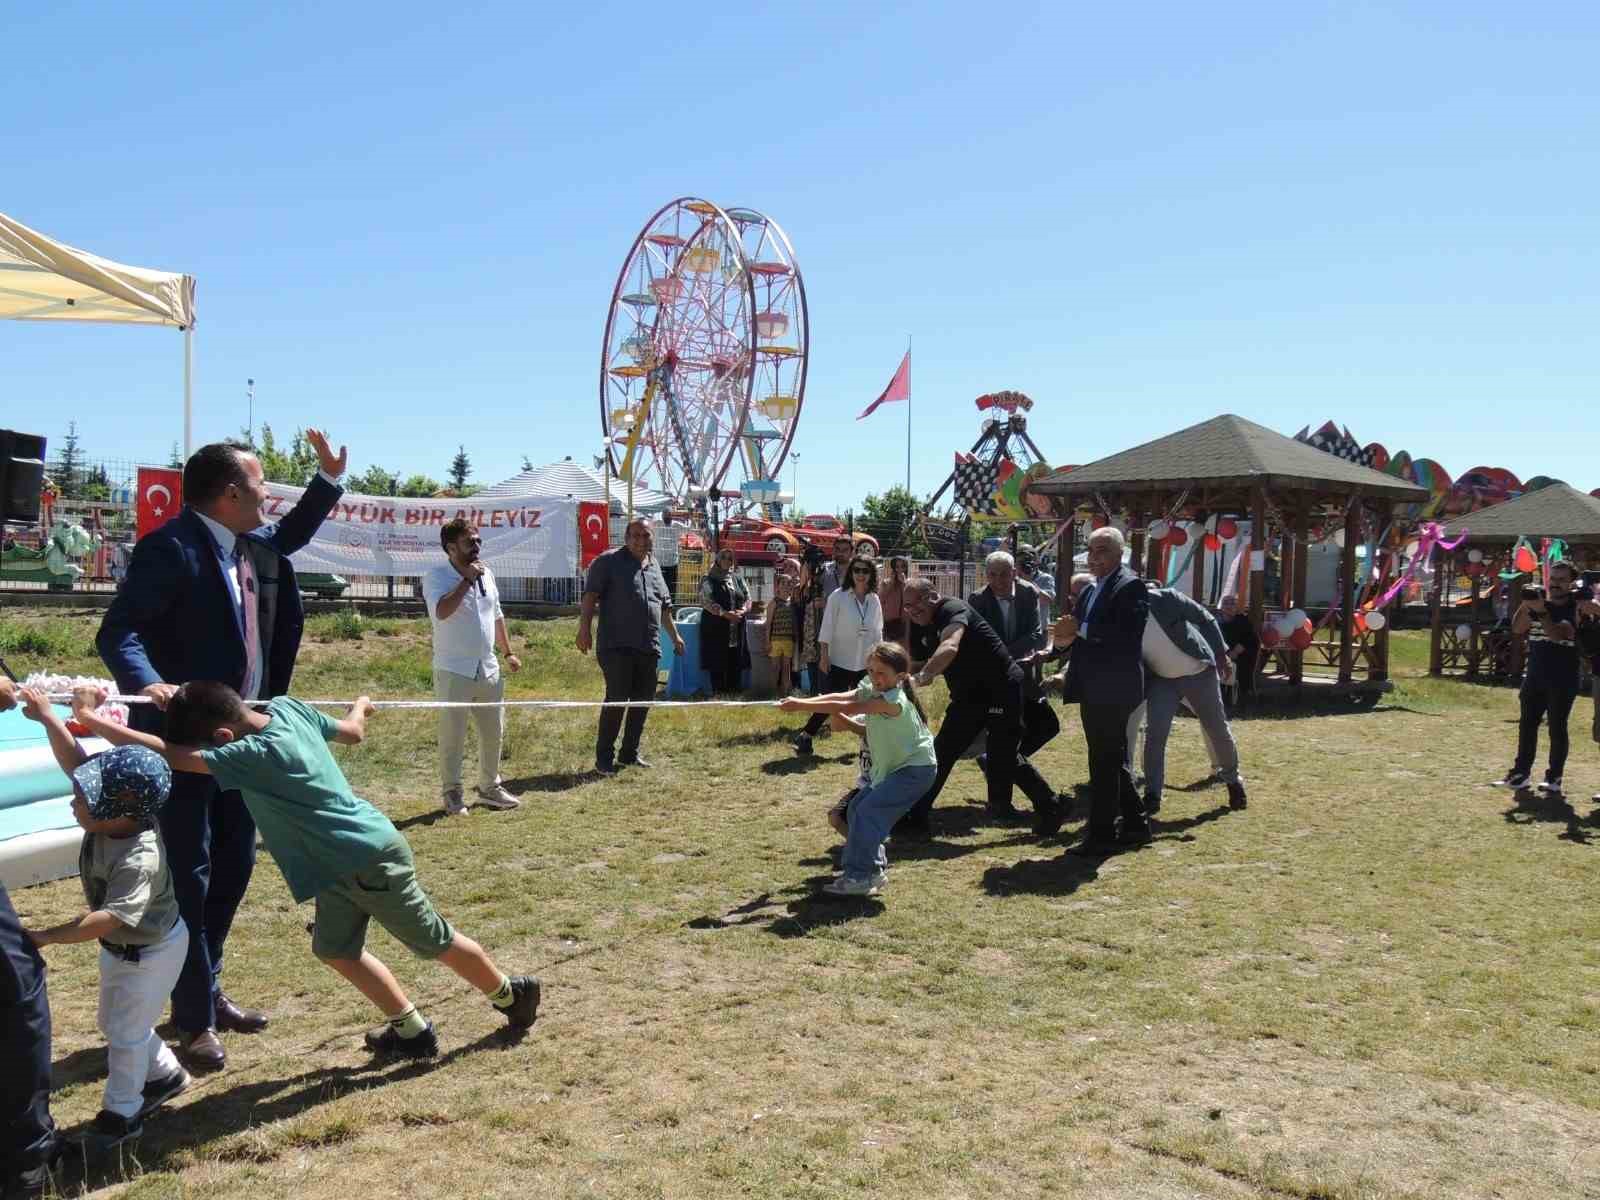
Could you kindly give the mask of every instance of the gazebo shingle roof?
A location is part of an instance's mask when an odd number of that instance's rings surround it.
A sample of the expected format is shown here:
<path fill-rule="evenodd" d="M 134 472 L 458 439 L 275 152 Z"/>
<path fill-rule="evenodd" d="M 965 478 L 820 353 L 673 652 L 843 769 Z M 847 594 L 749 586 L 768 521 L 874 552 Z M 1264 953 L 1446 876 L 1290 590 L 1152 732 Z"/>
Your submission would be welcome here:
<path fill-rule="evenodd" d="M 1476 542 L 1510 542 L 1522 536 L 1533 538 L 1560 538 L 1574 545 L 1600 545 L 1600 499 L 1563 483 L 1553 484 L 1505 502 L 1467 514 L 1444 525 L 1447 538 L 1467 531 L 1469 547 Z"/>
<path fill-rule="evenodd" d="M 1070 496 L 1112 490 L 1160 491 L 1196 486 L 1252 486 L 1258 483 L 1284 489 L 1315 489 L 1329 492 L 1356 491 L 1365 496 L 1417 502 L 1429 496 L 1426 490 L 1403 480 L 1349 462 L 1233 414 L 1224 414 L 1183 430 L 1039 481 L 1031 489 L 1044 494 Z"/>

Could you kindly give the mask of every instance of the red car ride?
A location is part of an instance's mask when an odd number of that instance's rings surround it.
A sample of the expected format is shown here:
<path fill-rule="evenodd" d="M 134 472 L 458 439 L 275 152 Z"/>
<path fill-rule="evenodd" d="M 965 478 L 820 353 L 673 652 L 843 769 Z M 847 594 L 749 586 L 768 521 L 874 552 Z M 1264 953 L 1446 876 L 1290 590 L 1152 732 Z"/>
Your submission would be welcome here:
<path fill-rule="evenodd" d="M 851 536 L 847 528 L 831 515 L 820 514 L 806 517 L 797 524 L 776 523 L 753 517 L 736 517 L 724 522 L 720 530 L 719 546 L 733 549 L 742 563 L 772 564 L 783 556 L 799 556 L 804 545 L 812 545 L 829 558 L 836 538 Z M 859 550 L 877 557 L 880 545 L 868 534 L 856 533 L 852 540 Z"/>
<path fill-rule="evenodd" d="M 877 557 L 880 549 L 876 539 L 865 533 L 851 534 L 848 528 L 833 515 L 825 514 L 811 514 L 801 519 L 799 523 L 787 527 L 799 538 L 821 550 L 824 554 L 831 557 L 834 542 L 840 538 L 851 538 L 858 551 Z"/>

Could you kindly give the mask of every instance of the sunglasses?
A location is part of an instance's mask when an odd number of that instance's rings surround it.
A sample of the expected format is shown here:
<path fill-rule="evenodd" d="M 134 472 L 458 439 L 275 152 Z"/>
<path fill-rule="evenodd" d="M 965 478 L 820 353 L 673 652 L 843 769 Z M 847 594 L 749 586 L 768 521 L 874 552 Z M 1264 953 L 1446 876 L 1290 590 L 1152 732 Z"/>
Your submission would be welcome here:
<path fill-rule="evenodd" d="M 871 574 L 870 570 L 865 568 L 855 568 L 851 571 L 852 575 L 867 576 Z"/>

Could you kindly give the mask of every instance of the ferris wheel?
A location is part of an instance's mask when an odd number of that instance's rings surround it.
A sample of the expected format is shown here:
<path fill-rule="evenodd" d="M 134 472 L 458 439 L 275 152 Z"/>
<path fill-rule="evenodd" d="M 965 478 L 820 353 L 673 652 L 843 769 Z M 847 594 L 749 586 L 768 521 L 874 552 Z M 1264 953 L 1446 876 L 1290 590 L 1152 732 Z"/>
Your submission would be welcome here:
<path fill-rule="evenodd" d="M 738 495 L 745 504 L 776 500 L 778 475 L 792 445 L 803 404 L 809 342 L 804 282 L 788 239 L 778 224 L 754 209 L 728 208 L 690 197 L 672 201 L 654 214 L 635 239 L 614 288 L 606 323 L 599 385 L 602 429 L 613 470 L 621 472 L 633 441 L 633 480 L 692 506 L 714 489 Z"/>

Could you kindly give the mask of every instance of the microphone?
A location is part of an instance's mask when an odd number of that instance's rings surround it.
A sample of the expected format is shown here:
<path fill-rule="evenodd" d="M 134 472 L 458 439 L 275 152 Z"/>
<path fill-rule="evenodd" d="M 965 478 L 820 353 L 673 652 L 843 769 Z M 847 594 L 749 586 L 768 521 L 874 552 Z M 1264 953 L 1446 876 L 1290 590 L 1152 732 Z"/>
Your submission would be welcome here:
<path fill-rule="evenodd" d="M 486 589 L 481 575 L 477 579 L 477 587 L 480 594 L 486 596 Z"/>

